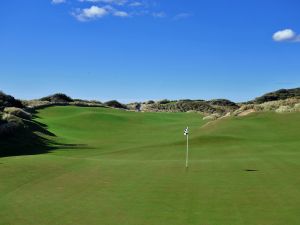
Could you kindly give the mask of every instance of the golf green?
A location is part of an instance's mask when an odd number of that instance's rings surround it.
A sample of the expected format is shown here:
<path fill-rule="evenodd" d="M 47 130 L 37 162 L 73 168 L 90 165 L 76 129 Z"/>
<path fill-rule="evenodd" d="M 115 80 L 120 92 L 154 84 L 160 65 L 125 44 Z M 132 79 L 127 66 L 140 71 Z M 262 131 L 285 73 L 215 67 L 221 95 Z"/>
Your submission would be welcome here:
<path fill-rule="evenodd" d="M 56 225 L 194 225 L 289 225 L 300 224 L 300 113 L 277 114 L 273 113 L 257 113 L 242 117 L 227 118 L 206 124 L 199 113 L 142 113 L 103 108 L 66 107 L 49 107 L 38 112 L 36 121 L 45 124 L 48 130 L 57 136 L 50 137 L 57 149 L 44 154 L 0 158 L 0 225 Z M 182 130 L 188 125 L 190 129 L 190 167 L 185 169 L 185 137 Z"/>

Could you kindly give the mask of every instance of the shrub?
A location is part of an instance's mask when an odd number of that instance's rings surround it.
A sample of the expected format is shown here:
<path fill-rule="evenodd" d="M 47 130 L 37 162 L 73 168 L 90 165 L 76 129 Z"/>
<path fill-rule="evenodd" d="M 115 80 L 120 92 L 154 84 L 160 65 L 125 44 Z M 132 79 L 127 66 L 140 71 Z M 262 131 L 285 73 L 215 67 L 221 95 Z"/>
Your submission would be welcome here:
<path fill-rule="evenodd" d="M 3 113 L 2 120 L 7 121 L 5 122 L 20 124 L 20 125 L 24 125 L 24 124 L 21 118 L 17 117 L 17 116 L 5 113 Z"/>
<path fill-rule="evenodd" d="M 215 106 L 228 106 L 238 108 L 237 104 L 229 100 L 225 99 L 214 99 L 207 102 L 210 103 L 208 104 Z"/>
<path fill-rule="evenodd" d="M 190 102 L 194 100 L 189 99 L 181 99 L 178 101 L 185 102 Z"/>
<path fill-rule="evenodd" d="M 209 114 L 214 113 L 218 113 L 222 114 L 226 111 L 224 109 L 211 106 L 207 102 L 203 101 L 173 101 L 168 103 L 162 104 L 157 103 L 153 104 L 143 105 L 142 108 L 143 111 L 149 111 L 176 112 L 186 112 L 190 111 L 207 113 Z"/>
<path fill-rule="evenodd" d="M 300 103 L 298 103 L 294 105 L 295 112 L 296 111 L 300 111 Z"/>
<path fill-rule="evenodd" d="M 91 100 L 86 102 L 89 102 L 87 103 L 96 104 L 102 104 L 102 102 L 97 100 Z"/>
<path fill-rule="evenodd" d="M 292 108 L 289 106 L 280 106 L 279 108 L 275 110 L 277 113 L 281 113 L 290 112 L 294 111 L 293 108 Z"/>
<path fill-rule="evenodd" d="M 152 100 L 150 100 L 145 103 L 147 104 L 152 104 L 156 103 Z"/>
<path fill-rule="evenodd" d="M 7 107 L 15 107 L 22 108 L 24 107 L 21 101 L 16 99 L 15 98 L 0 91 L 0 108 Z"/>
<path fill-rule="evenodd" d="M 277 91 L 268 93 L 262 96 L 255 99 L 254 102 L 257 103 L 262 103 L 272 101 L 280 100 L 284 100 L 290 98 L 300 98 L 300 88 L 295 88 L 293 89 L 281 89 Z"/>
<path fill-rule="evenodd" d="M 119 102 L 115 100 L 112 100 L 104 103 L 105 105 L 110 107 L 123 109 L 127 109 L 127 107 Z"/>
<path fill-rule="evenodd" d="M 157 102 L 159 104 L 166 104 L 171 102 L 171 101 L 167 99 L 164 99 Z"/>
<path fill-rule="evenodd" d="M 73 102 L 73 99 L 70 97 L 62 93 L 58 93 L 56 94 L 45 97 L 44 97 L 39 100 L 43 101 L 56 102 Z"/>
<path fill-rule="evenodd" d="M 13 107 L 6 107 L 4 110 L 5 113 L 13 115 L 23 119 L 31 120 L 32 116 L 31 114 L 19 108 Z"/>
<path fill-rule="evenodd" d="M 22 120 L 22 119 L 19 118 L 13 115 L 9 114 L 2 114 L 2 120 L 0 126 L 0 136 L 11 135 L 12 135 L 18 130 L 22 128 L 24 128 L 24 124 Z"/>
<path fill-rule="evenodd" d="M 5 123 L 5 121 L 3 119 L 3 114 L 4 113 L 0 112 L 0 125 Z"/>

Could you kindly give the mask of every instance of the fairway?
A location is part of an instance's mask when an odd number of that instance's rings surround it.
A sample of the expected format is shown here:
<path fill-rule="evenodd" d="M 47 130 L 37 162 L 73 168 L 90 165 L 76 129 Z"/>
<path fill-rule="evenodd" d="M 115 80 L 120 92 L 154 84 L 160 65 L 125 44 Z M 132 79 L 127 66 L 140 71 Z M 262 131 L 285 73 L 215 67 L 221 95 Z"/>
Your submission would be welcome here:
<path fill-rule="evenodd" d="M 277 114 L 273 113 L 257 113 L 242 117 L 227 118 L 206 124 L 201 115 L 196 113 L 142 113 L 113 109 L 64 106 L 65 107 L 50 107 L 39 111 L 35 120 L 46 125 L 48 130 L 57 136 L 49 137 L 56 145 L 57 149 L 45 154 L 0 158 L 0 225 L 13 225 L 17 224 L 28 225 L 107 225 L 289 225 L 300 224 L 300 113 Z M 190 131 L 190 168 L 185 170 L 185 137 L 182 132 L 188 124 Z"/>

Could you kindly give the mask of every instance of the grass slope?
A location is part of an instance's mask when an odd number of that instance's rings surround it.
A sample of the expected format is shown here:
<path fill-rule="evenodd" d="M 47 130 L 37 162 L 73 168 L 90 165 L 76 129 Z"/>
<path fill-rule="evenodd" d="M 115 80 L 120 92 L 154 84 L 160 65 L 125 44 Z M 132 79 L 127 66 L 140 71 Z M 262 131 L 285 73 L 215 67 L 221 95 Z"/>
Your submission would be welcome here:
<path fill-rule="evenodd" d="M 40 111 L 38 121 L 47 124 L 50 132 L 56 133 L 55 142 L 63 143 L 65 147 L 49 153 L 40 155 L 0 158 L 0 224 L 54 224 L 155 225 L 180 225 L 185 224 L 194 225 L 254 225 L 269 224 L 276 225 L 297 224 L 300 219 L 300 181 L 298 177 L 300 170 L 300 113 L 280 114 L 269 113 L 255 114 L 242 118 L 232 118 L 211 123 L 201 128 L 203 122 L 199 114 L 175 113 L 136 113 L 102 108 L 52 107 Z M 191 129 L 191 167 L 186 171 L 184 167 L 185 142 L 183 131 L 187 123 Z M 73 148 L 67 146 L 79 146 Z"/>

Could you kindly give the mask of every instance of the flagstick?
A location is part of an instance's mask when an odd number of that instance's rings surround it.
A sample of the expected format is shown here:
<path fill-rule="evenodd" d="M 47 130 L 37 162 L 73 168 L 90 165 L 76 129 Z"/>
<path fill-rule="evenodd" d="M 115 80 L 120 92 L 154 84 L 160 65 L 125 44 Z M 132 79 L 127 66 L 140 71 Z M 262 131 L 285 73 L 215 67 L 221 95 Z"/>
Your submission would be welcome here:
<path fill-rule="evenodd" d="M 187 136 L 187 144 L 186 157 L 186 168 L 188 168 L 188 164 L 189 154 L 189 149 L 188 142 L 189 138 L 188 137 L 189 136 L 187 133 L 186 137 Z"/>

